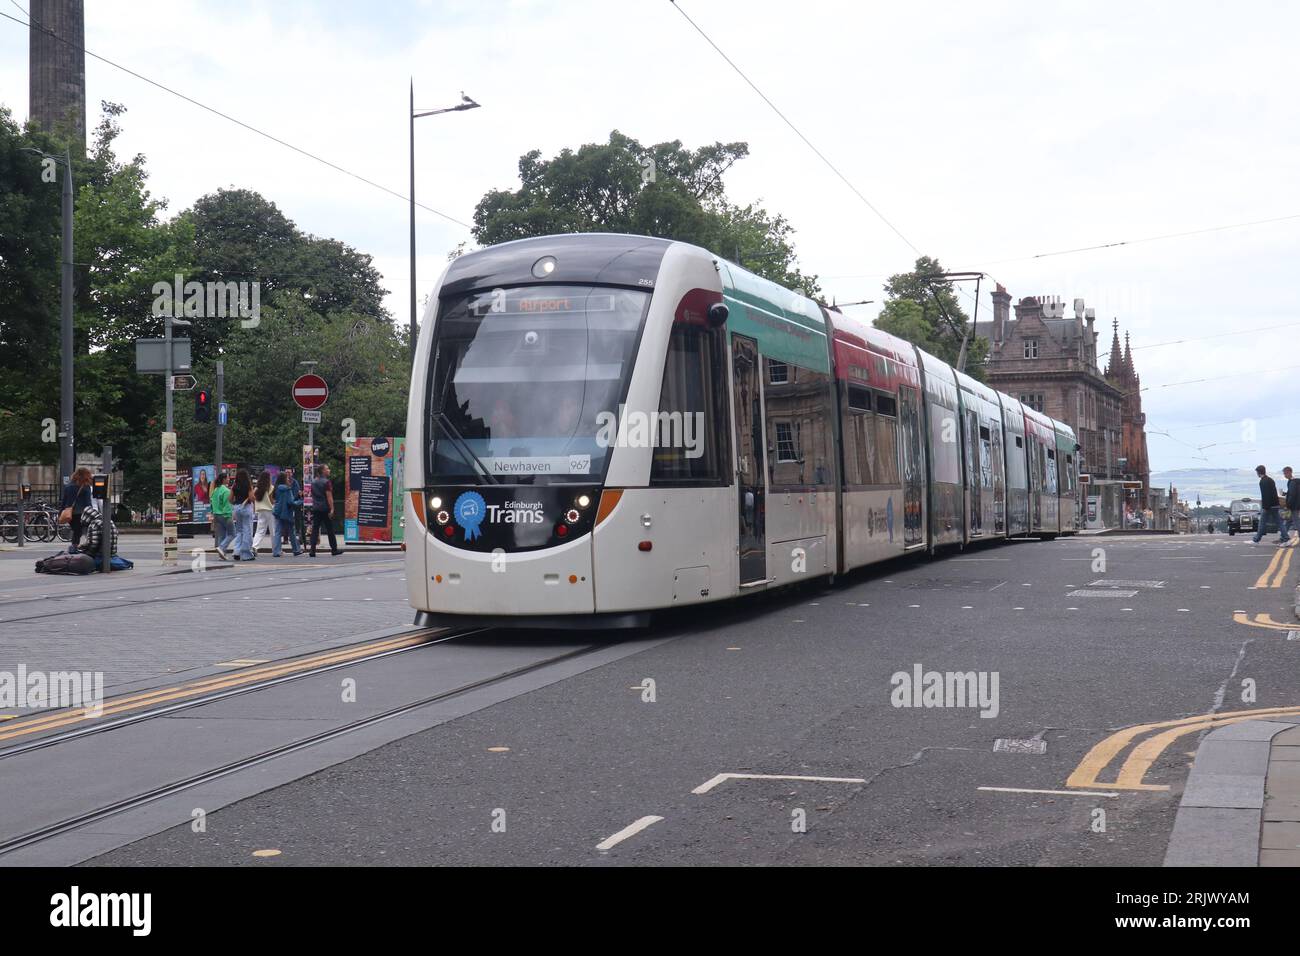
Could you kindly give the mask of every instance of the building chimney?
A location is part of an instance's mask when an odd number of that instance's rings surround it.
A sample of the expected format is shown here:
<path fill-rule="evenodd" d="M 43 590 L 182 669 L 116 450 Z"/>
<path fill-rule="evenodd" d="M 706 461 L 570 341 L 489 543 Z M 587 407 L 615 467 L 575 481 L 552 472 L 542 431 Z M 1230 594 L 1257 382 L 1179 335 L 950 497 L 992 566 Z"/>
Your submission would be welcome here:
<path fill-rule="evenodd" d="M 1011 297 L 999 282 L 991 294 L 994 315 L 993 322 L 993 331 L 992 342 L 999 343 L 1004 340 L 1010 312 Z"/>

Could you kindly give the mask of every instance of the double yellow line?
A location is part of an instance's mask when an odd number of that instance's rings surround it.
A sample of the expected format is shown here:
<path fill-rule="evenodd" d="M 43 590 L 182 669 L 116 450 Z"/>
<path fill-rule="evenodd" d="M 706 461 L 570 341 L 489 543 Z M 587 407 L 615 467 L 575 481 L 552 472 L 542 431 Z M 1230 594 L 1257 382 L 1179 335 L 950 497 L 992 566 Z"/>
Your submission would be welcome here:
<path fill-rule="evenodd" d="M 1066 786 L 1071 788 L 1146 791 L 1167 791 L 1169 786 L 1143 783 L 1146 773 L 1167 747 L 1180 737 L 1199 731 L 1242 721 L 1280 716 L 1300 716 L 1300 705 L 1192 716 L 1184 719 L 1143 724 L 1124 729 L 1104 739 L 1091 749 L 1067 780 Z M 1136 745 L 1121 765 L 1114 782 L 1101 782 L 1097 778 L 1114 759 L 1139 737 L 1157 731 Z"/>
<path fill-rule="evenodd" d="M 1292 547 L 1278 547 L 1266 570 L 1256 581 L 1254 587 L 1258 589 L 1275 589 L 1281 587 L 1289 570 L 1294 550 Z"/>
<path fill-rule="evenodd" d="M 60 729 L 86 721 L 121 715 L 166 703 L 198 697 L 267 680 L 426 642 L 442 629 L 429 629 L 407 636 L 392 638 L 272 664 L 107 700 L 98 712 L 86 707 L 74 708 L 24 719 L 0 726 L 0 742 Z"/>

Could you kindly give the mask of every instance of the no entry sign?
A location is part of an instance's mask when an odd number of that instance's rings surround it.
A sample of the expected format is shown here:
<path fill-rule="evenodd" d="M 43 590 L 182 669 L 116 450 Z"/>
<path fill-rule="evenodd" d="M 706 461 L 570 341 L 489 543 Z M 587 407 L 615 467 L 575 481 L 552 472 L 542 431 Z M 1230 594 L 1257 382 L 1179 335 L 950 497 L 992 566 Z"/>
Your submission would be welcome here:
<path fill-rule="evenodd" d="M 312 374 L 305 374 L 298 378 L 293 385 L 292 392 L 294 400 L 299 407 L 305 410 L 313 410 L 321 408 L 327 401 L 329 390 L 326 382 L 319 376 Z"/>

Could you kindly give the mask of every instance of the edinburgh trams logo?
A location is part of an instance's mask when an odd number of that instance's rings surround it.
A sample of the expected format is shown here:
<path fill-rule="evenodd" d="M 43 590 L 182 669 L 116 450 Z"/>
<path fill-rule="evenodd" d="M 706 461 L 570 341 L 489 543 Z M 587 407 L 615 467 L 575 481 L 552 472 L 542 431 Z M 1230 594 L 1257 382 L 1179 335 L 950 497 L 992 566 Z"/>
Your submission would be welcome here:
<path fill-rule="evenodd" d="M 472 541 L 481 536 L 480 524 L 543 524 L 545 519 L 543 502 L 538 501 L 522 501 L 508 500 L 501 504 L 488 504 L 479 492 L 467 491 L 459 496 L 453 506 L 453 518 L 465 531 L 466 541 Z"/>

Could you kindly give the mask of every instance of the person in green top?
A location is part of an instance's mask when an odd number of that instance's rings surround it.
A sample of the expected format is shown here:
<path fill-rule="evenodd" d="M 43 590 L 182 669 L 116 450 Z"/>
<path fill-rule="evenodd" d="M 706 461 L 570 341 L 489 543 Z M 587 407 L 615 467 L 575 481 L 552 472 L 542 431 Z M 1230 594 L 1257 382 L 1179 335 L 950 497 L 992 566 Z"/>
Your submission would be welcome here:
<path fill-rule="evenodd" d="M 231 493 L 227 483 L 227 478 L 224 472 L 217 476 L 210 491 L 213 531 L 217 553 L 222 560 L 227 559 L 225 548 L 229 546 L 235 537 Z"/>

